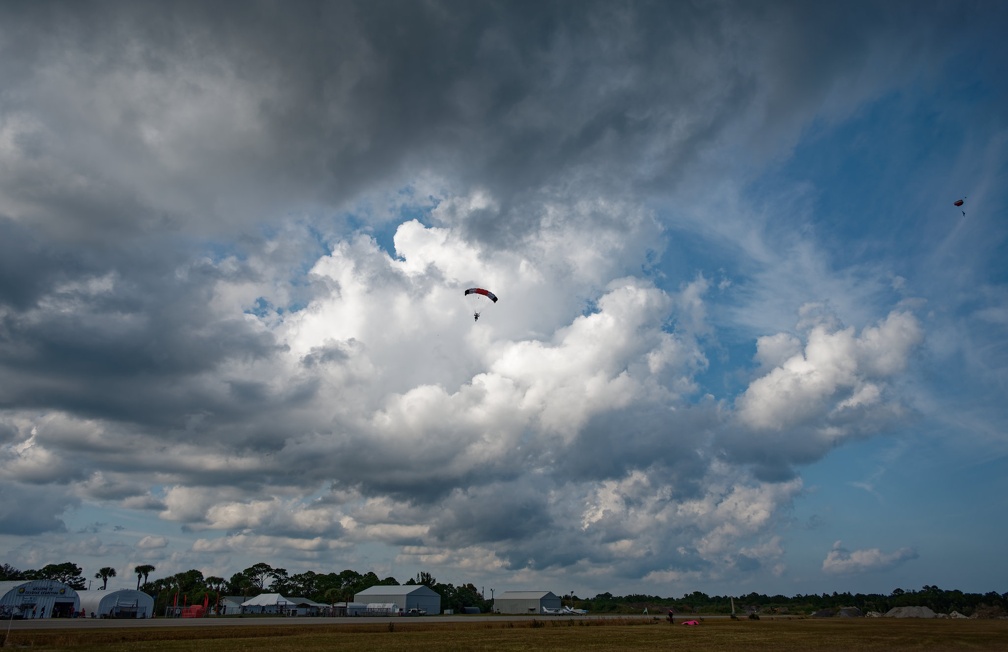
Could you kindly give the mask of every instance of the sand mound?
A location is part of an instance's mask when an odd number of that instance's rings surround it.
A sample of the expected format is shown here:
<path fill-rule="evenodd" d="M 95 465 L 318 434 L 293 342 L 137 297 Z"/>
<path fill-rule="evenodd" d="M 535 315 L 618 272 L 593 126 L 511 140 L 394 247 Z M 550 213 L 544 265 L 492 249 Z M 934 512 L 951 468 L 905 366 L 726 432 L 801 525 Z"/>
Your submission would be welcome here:
<path fill-rule="evenodd" d="M 885 614 L 885 617 L 898 618 L 936 618 L 937 614 L 928 607 L 918 606 L 913 607 L 897 607 L 890 610 Z"/>

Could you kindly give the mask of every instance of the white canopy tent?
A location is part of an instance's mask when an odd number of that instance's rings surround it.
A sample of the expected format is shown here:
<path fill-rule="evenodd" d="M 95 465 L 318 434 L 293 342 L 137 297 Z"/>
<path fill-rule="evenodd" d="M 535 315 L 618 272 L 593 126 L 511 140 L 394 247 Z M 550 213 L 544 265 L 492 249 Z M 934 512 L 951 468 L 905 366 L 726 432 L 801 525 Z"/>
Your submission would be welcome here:
<path fill-rule="evenodd" d="M 265 593 L 254 597 L 242 603 L 241 608 L 243 614 L 284 614 L 292 609 L 296 608 L 296 603 L 278 593 Z"/>

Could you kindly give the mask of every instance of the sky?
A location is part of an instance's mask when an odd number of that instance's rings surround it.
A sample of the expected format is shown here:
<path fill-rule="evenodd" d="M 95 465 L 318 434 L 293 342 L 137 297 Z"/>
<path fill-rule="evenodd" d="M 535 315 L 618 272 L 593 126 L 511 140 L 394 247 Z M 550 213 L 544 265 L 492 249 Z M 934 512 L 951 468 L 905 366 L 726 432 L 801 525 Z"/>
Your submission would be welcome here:
<path fill-rule="evenodd" d="M 0 560 L 23 570 L 72 560 L 90 577 L 107 565 L 130 587 L 135 565 L 155 565 L 151 580 L 191 569 L 226 578 L 257 562 L 297 572 L 369 571 L 404 582 L 423 570 L 443 582 L 494 589 L 671 596 L 864 592 L 939 588 L 1003 593 L 1008 483 L 1008 5 L 996 2 L 654 2 L 401 0 L 325 2 L 0 2 Z M 463 294 L 470 286 L 490 289 L 500 301 L 473 307 Z"/>

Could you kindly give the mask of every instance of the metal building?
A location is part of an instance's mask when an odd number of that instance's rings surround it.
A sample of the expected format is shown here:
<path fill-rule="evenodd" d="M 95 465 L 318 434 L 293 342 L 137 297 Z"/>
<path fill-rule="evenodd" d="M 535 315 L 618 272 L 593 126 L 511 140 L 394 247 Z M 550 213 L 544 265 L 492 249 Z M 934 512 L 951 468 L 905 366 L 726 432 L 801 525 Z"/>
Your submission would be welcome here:
<path fill-rule="evenodd" d="M 509 614 L 539 614 L 544 613 L 543 609 L 560 609 L 562 605 L 559 597 L 549 591 L 507 591 L 494 598 L 494 604 L 493 608 L 496 613 Z"/>
<path fill-rule="evenodd" d="M 441 595 L 425 585 L 400 585 L 398 586 L 374 586 L 357 593 L 354 597 L 354 602 L 365 603 L 394 603 L 402 614 L 408 615 L 412 613 L 416 614 L 422 612 L 429 615 L 439 615 L 441 610 Z"/>
<path fill-rule="evenodd" d="M 150 618 L 154 616 L 154 598 L 147 594 L 133 589 L 122 589 L 118 590 L 83 590 L 78 592 L 80 600 L 80 609 L 86 617 L 111 618 Z"/>
<path fill-rule="evenodd" d="M 70 618 L 80 611 L 80 601 L 77 591 L 68 585 L 54 580 L 34 580 L 30 581 L 8 581 L 0 582 L 0 614 L 4 618 L 17 618 L 30 619 L 60 617 Z"/>

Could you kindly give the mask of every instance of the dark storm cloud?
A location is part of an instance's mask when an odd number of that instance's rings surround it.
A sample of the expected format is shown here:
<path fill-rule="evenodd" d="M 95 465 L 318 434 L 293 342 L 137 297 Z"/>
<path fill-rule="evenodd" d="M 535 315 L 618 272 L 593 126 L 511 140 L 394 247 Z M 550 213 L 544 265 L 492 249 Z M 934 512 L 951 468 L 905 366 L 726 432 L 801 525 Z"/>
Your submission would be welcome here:
<path fill-rule="evenodd" d="M 750 131 L 769 141 L 794 128 L 792 117 L 823 98 L 851 66 L 863 65 L 876 42 L 914 28 L 913 14 L 903 5 L 832 8 L 804 3 L 690 5 L 678 3 L 492 3 L 403 1 L 374 3 L 42 3 L 5 5 L 4 21 L 47 36 L 27 44 L 15 36 L 4 49 L 11 89 L 1 100 L 9 112 L 23 107 L 40 114 L 54 136 L 48 147 L 70 150 L 57 167 L 41 167 L 52 174 L 32 195 L 45 212 L 40 221 L 73 226 L 157 224 L 159 219 L 192 225 L 274 217 L 271 211 L 345 201 L 363 190 L 408 176 L 405 171 L 433 170 L 465 188 L 473 184 L 491 187 L 501 203 L 499 210 L 473 215 L 467 227 L 471 236 L 500 245 L 533 233 L 543 216 L 533 203 L 540 189 L 588 187 L 622 194 L 639 183 L 666 187 L 680 178 L 683 166 L 725 136 L 745 116 L 761 116 L 764 124 Z M 137 97 L 118 85 L 120 115 L 105 118 L 104 143 L 61 137 L 81 119 L 59 104 L 31 105 L 26 98 L 48 96 L 32 86 L 34 78 L 55 64 L 105 79 L 142 74 L 165 87 Z M 231 135 L 219 128 L 212 142 L 205 124 L 185 118 L 189 102 L 204 102 L 222 82 L 250 93 L 242 101 L 252 121 Z M 178 122 L 167 133 L 167 150 L 190 156 L 187 169 L 169 169 L 141 142 L 140 126 L 154 120 Z M 104 159 L 122 155 L 145 167 L 132 185 L 90 173 L 85 148 Z M 195 200 L 152 205 L 154 174 L 159 184 Z M 914 30 L 905 57 L 932 45 L 930 31 Z M 210 104 L 204 116 L 228 125 L 227 107 Z M 766 65 L 773 67 L 769 83 L 755 81 Z M 75 174 L 92 181 L 82 185 L 63 181 Z M 216 204 L 213 215 L 192 212 Z"/>
<path fill-rule="evenodd" d="M 184 277 L 158 259 L 130 253 L 108 261 L 91 260 L 68 247 L 50 250 L 49 255 L 36 257 L 28 267 L 41 270 L 19 297 L 24 309 L 0 314 L 0 375 L 10 378 L 0 391 L 0 404 L 66 408 L 70 411 L 117 420 L 162 423 L 179 418 L 186 403 L 191 413 L 218 408 L 209 397 L 202 399 L 177 383 L 211 370 L 230 359 L 269 357 L 278 347 L 270 335 L 253 329 L 245 320 L 214 314 L 208 292 L 226 273 L 208 263 L 191 266 Z M 236 391 L 231 398 L 247 407 L 262 404 L 260 398 Z"/>
<path fill-rule="evenodd" d="M 45 243 L 36 232 L 24 225 L 0 216 L 0 306 L 8 306 L 19 311 L 29 307 L 56 282 L 73 278 L 82 271 L 78 260 L 67 259 L 64 252 Z"/>
<path fill-rule="evenodd" d="M 635 405 L 627 409 L 603 413 L 593 417 L 579 434 L 578 438 L 557 457 L 558 471 L 575 481 L 616 479 L 623 477 L 633 469 L 656 467 L 663 469 L 662 474 L 674 479 L 679 498 L 693 497 L 702 492 L 701 483 L 709 462 L 701 455 L 708 447 L 711 434 L 718 427 L 717 414 L 702 406 L 680 410 L 672 410 L 667 406 Z"/>
<path fill-rule="evenodd" d="M 47 533 L 66 531 L 66 526 L 61 517 L 66 510 L 76 505 L 79 501 L 68 496 L 64 491 L 47 487 L 28 486 L 12 482 L 2 482 L 0 486 L 0 534 L 12 535 L 31 536 Z"/>
<path fill-rule="evenodd" d="M 548 509 L 548 494 L 544 491 L 523 487 L 519 484 L 507 484 L 495 483 L 485 487 L 471 488 L 467 491 L 459 491 L 445 501 L 451 508 L 438 512 L 431 527 L 431 535 L 447 544 L 464 544 L 518 541 L 549 530 L 555 526 Z M 493 509 L 486 509 L 491 503 Z"/>

